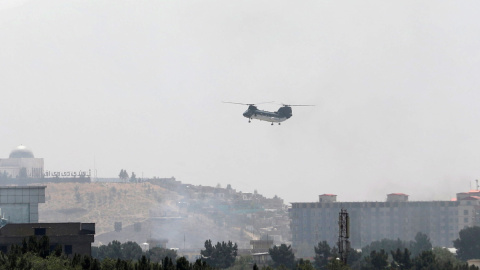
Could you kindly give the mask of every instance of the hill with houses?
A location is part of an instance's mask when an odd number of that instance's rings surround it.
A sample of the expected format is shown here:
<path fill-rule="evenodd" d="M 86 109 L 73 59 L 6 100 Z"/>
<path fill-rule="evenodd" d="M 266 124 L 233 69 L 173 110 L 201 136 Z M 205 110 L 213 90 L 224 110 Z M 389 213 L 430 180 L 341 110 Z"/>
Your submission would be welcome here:
<path fill-rule="evenodd" d="M 269 198 L 257 193 L 246 193 L 233 189 L 229 184 L 226 188 L 184 184 L 174 178 L 156 178 L 138 182 L 103 182 L 79 183 L 48 183 L 46 191 L 46 203 L 39 206 L 40 222 L 96 222 L 95 245 L 106 244 L 116 239 L 121 242 L 134 241 L 140 244 L 153 241 L 159 241 L 167 247 L 199 250 L 207 239 L 214 241 L 234 241 L 242 248 L 249 249 L 251 240 L 268 237 L 276 243 L 289 243 L 291 239 L 289 225 L 288 209 L 280 197 Z"/>

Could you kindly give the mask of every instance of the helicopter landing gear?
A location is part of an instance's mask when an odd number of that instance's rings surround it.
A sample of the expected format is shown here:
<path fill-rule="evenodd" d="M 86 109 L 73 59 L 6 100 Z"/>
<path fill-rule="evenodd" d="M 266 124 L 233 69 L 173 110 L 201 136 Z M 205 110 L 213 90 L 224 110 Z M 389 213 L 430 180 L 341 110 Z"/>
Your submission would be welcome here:
<path fill-rule="evenodd" d="M 251 123 L 251 119 L 249 119 L 248 123 Z"/>
<path fill-rule="evenodd" d="M 271 124 L 273 127 L 273 122 Z"/>
<path fill-rule="evenodd" d="M 278 123 L 278 125 L 281 125 L 281 123 Z"/>

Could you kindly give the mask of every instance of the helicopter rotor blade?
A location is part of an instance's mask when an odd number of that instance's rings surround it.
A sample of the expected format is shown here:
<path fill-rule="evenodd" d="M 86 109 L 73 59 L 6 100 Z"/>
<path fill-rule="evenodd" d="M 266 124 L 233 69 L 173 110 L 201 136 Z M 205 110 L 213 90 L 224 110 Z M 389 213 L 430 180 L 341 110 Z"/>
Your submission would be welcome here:
<path fill-rule="evenodd" d="M 274 103 L 274 101 L 269 101 L 265 102 L 255 103 L 255 105 L 261 104 Z"/>
<path fill-rule="evenodd" d="M 317 105 L 309 104 L 284 104 L 283 103 L 279 104 L 279 105 L 291 107 L 294 106 L 315 106 Z"/>
<path fill-rule="evenodd" d="M 254 103 L 248 103 L 250 104 L 245 103 L 231 102 L 225 101 L 221 101 L 224 103 L 236 104 L 241 105 L 245 105 L 252 106 L 260 104 L 273 103 L 273 101 L 266 102 Z"/>
<path fill-rule="evenodd" d="M 233 102 L 229 102 L 221 101 L 224 103 L 236 104 L 241 105 L 250 105 L 248 106 L 252 105 L 256 105 L 255 104 L 251 104 L 241 103 Z"/>

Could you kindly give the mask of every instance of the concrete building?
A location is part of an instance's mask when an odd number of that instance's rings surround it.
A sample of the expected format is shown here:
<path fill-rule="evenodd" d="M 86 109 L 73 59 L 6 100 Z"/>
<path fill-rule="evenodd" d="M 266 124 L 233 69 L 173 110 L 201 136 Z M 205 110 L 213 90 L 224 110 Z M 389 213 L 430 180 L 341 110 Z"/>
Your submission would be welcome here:
<path fill-rule="evenodd" d="M 45 190 L 46 186 L 0 186 L 0 203 L 1 215 L 10 223 L 35 223 L 39 221 L 38 208 L 38 203 L 45 203 Z"/>
<path fill-rule="evenodd" d="M 7 252 L 13 244 L 21 245 L 23 239 L 27 239 L 31 236 L 41 237 L 45 235 L 49 237 L 50 245 L 52 250 L 58 245 L 62 245 L 62 251 L 67 255 L 79 254 L 82 255 L 91 255 L 91 245 L 94 241 L 95 227 L 95 223 L 26 223 L 24 224 L 8 224 L 1 228 L 0 229 L 0 251 Z"/>
<path fill-rule="evenodd" d="M 252 247 L 251 252 L 252 259 L 254 263 L 256 263 L 258 267 L 263 267 L 269 265 L 272 261 L 271 257 L 269 253 L 269 249 L 273 247 L 273 242 L 275 241 L 268 239 L 262 239 L 260 240 L 251 240 L 250 243 Z"/>
<path fill-rule="evenodd" d="M 292 245 L 294 249 L 304 246 L 312 247 L 324 240 L 328 241 L 331 246 L 335 245 L 338 240 L 338 216 L 341 208 L 347 209 L 350 217 L 350 240 L 353 248 L 360 248 L 374 241 L 385 239 L 400 239 L 406 241 L 413 240 L 416 234 L 420 232 L 427 234 L 434 246 L 453 247 L 452 241 L 458 238 L 458 232 L 463 228 L 480 224 L 480 191 L 473 191 L 457 194 L 457 198 L 449 201 L 408 201 L 408 195 L 400 193 L 388 194 L 386 202 L 337 202 L 335 194 L 324 194 L 319 196 L 319 202 L 301 203 L 293 203 L 290 211 L 292 238 Z"/>
<path fill-rule="evenodd" d="M 11 151 L 9 158 L 0 159 L 0 173 L 3 176 L 7 176 L 11 178 L 43 178 L 44 168 L 44 162 L 43 158 L 35 158 L 33 152 L 26 147 L 21 145 Z"/>
<path fill-rule="evenodd" d="M 49 237 L 50 245 L 52 250 L 57 244 L 62 246 L 62 251 L 68 255 L 76 254 L 85 255 L 91 255 L 91 245 L 94 241 L 95 227 L 95 223 L 39 223 L 38 204 L 45 203 L 45 190 L 46 186 L 0 186 L 0 210 L 2 219 L 0 219 L 0 251 L 7 252 L 13 244 L 21 245 L 23 240 L 32 236 L 40 237 L 45 235 Z"/>

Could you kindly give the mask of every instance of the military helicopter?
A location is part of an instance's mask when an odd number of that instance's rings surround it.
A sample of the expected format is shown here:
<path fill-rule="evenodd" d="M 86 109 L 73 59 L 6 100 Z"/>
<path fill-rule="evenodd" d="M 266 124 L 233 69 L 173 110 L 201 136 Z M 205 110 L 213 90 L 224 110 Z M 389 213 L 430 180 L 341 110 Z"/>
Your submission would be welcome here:
<path fill-rule="evenodd" d="M 263 121 L 271 122 L 272 126 L 275 122 L 279 125 L 284 121 L 288 119 L 292 116 L 292 106 L 316 106 L 314 105 L 295 105 L 281 104 L 282 106 L 275 112 L 271 112 L 263 110 L 259 110 L 256 105 L 260 104 L 271 103 L 273 102 L 265 102 L 253 104 L 240 103 L 232 102 L 223 102 L 226 103 L 244 105 L 248 105 L 248 109 L 242 115 L 250 120 L 247 121 L 250 123 L 251 119 L 255 119 Z"/>

